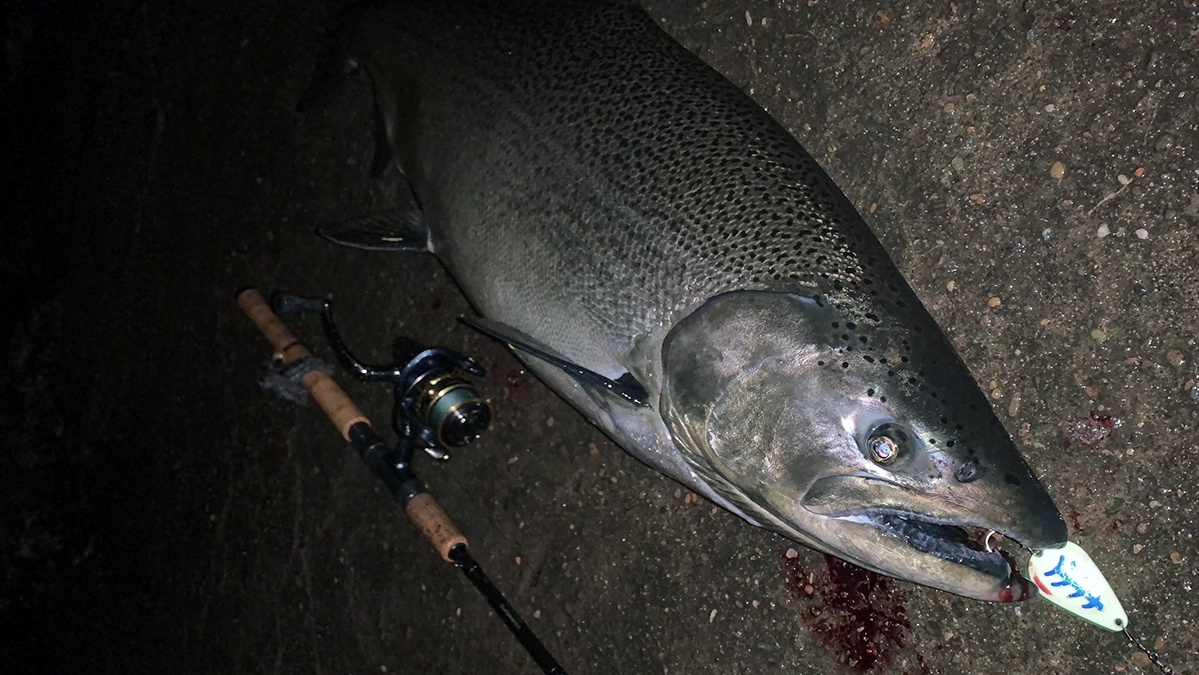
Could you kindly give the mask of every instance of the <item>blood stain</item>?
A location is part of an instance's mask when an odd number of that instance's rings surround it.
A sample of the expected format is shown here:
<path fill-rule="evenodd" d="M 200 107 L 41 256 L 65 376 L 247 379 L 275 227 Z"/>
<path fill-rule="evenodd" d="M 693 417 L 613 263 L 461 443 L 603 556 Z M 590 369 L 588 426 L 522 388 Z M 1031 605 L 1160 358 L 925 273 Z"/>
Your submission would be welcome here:
<path fill-rule="evenodd" d="M 528 381 L 527 371 L 519 368 L 511 368 L 508 372 L 505 378 L 505 383 L 502 388 L 502 393 L 504 400 L 517 394 L 524 388 Z"/>
<path fill-rule="evenodd" d="M 891 665 L 893 648 L 905 648 L 905 633 L 910 627 L 903 604 L 904 596 L 892 587 L 889 579 L 831 556 L 825 556 L 825 566 L 813 572 L 804 569 L 798 558 L 788 558 L 784 553 L 780 558 L 785 574 L 787 589 L 807 606 L 800 612 L 800 620 L 818 636 L 825 646 L 834 650 L 840 662 L 860 672 L 868 672 Z M 922 672 L 928 672 L 922 661 L 918 660 Z"/>
<path fill-rule="evenodd" d="M 1115 518 L 1105 528 L 1107 532 L 1112 533 L 1117 533 L 1124 521 L 1119 518 Z"/>
<path fill-rule="evenodd" d="M 1093 447 L 1099 444 L 1110 436 L 1119 422 L 1111 416 L 1092 412 L 1086 419 L 1066 422 L 1059 428 L 1062 446 L 1081 445 L 1087 447 Z"/>
<path fill-rule="evenodd" d="M 998 548 L 998 552 L 1008 564 L 1011 571 L 1008 588 L 1001 590 L 998 598 L 1000 602 L 1020 602 L 1026 600 L 1035 594 L 1032 583 L 1017 572 L 1023 567 L 1015 557 L 1005 550 Z"/>
<path fill-rule="evenodd" d="M 1080 522 L 1081 513 L 1076 510 L 1072 510 L 1065 516 L 1073 532 L 1076 534 L 1083 532 L 1083 528 Z"/>

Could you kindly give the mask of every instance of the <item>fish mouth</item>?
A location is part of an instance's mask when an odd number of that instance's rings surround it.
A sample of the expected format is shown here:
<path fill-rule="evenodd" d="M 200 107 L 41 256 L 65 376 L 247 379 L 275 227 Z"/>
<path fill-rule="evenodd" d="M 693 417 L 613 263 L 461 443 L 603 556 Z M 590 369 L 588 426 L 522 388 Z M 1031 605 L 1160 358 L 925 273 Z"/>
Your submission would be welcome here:
<path fill-rule="evenodd" d="M 888 481 L 859 475 L 829 477 L 816 482 L 801 501 L 803 510 L 816 519 L 806 521 L 815 527 L 810 532 L 827 551 L 873 570 L 976 599 L 1004 602 L 1026 600 L 1034 595 L 1032 584 L 1017 571 L 1023 568 L 1012 554 L 993 544 L 994 534 L 1021 547 L 1039 547 L 1057 536 L 1036 517 L 1013 506 L 1011 501 L 999 499 L 995 503 L 975 502 L 970 506 L 956 505 L 935 495 L 907 488 Z"/>
<path fill-rule="evenodd" d="M 928 520 L 914 514 L 904 514 L 885 512 L 876 514 L 866 520 L 883 534 L 898 540 L 914 550 L 957 565 L 963 565 L 993 577 L 1021 576 L 1009 562 L 1010 555 L 998 548 L 988 550 L 985 542 L 989 536 L 998 531 L 985 528 L 970 528 L 966 526 L 942 524 Z"/>
<path fill-rule="evenodd" d="M 943 523 L 918 514 L 888 510 L 868 512 L 835 519 L 847 525 L 869 528 L 877 535 L 875 545 L 859 551 L 839 551 L 840 555 L 868 569 L 982 600 L 1000 602 L 1017 602 L 1029 599 L 1035 594 L 1032 583 L 1018 571 L 1022 567 L 1011 553 L 992 543 L 995 534 L 1014 542 L 1012 537 L 992 528 Z"/>

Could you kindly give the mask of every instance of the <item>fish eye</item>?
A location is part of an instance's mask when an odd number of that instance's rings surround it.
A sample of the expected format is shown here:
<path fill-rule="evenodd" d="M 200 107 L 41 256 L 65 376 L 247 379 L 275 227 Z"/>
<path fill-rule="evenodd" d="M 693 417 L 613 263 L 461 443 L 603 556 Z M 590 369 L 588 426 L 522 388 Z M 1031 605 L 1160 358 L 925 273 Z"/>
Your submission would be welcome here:
<path fill-rule="evenodd" d="M 894 460 L 899 454 L 899 447 L 895 440 L 886 435 L 871 438 L 868 442 L 868 448 L 872 459 L 879 464 L 887 464 Z"/>
<path fill-rule="evenodd" d="M 871 433 L 863 445 L 864 453 L 875 463 L 881 465 L 891 465 L 902 459 L 907 455 L 911 437 L 903 426 L 893 422 L 889 422 L 876 427 Z"/>

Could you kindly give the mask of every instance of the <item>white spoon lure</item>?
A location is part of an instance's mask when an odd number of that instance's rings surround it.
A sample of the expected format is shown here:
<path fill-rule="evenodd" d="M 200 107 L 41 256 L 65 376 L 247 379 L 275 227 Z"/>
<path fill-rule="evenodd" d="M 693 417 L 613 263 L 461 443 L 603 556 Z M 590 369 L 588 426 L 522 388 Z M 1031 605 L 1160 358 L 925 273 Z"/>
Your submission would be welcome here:
<path fill-rule="evenodd" d="M 1029 558 L 1029 575 L 1043 598 L 1074 615 L 1109 631 L 1120 632 L 1128 625 L 1127 614 L 1107 581 L 1087 553 L 1074 542 L 1068 542 L 1061 547 L 1035 550 Z"/>
<path fill-rule="evenodd" d="M 1060 547 L 1034 550 L 1030 557 L 1028 567 L 1029 575 L 1042 597 L 1070 614 L 1110 631 L 1124 633 L 1132 643 L 1142 650 L 1164 674 L 1172 675 L 1172 670 L 1128 632 L 1128 616 L 1110 585 L 1088 554 L 1076 544 L 1068 542 Z"/>

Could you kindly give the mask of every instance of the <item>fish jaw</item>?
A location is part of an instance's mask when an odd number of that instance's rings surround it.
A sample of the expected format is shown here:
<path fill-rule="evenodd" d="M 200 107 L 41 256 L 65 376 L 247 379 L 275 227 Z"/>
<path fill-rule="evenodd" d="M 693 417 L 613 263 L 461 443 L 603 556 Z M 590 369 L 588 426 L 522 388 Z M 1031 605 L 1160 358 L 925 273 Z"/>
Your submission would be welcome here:
<path fill-rule="evenodd" d="M 767 509 L 780 514 L 792 511 L 788 520 L 807 522 L 832 553 L 873 570 L 976 599 L 1005 602 L 1024 600 L 1034 595 L 1028 581 L 1020 575 L 1008 552 L 984 544 L 985 533 L 994 532 L 1029 549 L 1060 544 L 1055 522 L 1060 519 L 1054 513 L 1030 513 L 1020 518 L 1010 518 L 1007 512 L 984 507 L 964 508 L 873 476 L 830 476 L 817 480 L 799 501 L 805 515 L 794 514 L 794 500 L 766 505 Z"/>
<path fill-rule="evenodd" d="M 715 298 L 680 322 L 663 341 L 663 380 L 660 409 L 677 446 L 699 473 L 722 485 L 721 493 L 766 526 L 796 540 L 877 572 L 984 601 L 1014 601 L 1030 597 L 1029 587 L 1001 551 L 984 551 L 965 528 L 995 531 L 1028 548 L 1058 545 L 1066 540 L 1065 521 L 995 418 L 976 384 L 949 348 L 931 325 L 921 338 L 904 333 L 903 340 L 937 352 L 937 366 L 928 366 L 915 353 L 908 359 L 938 391 L 956 392 L 951 396 L 925 396 L 919 388 L 896 386 L 905 367 L 886 365 L 879 371 L 872 362 L 832 347 L 821 326 L 845 324 L 844 311 L 817 298 L 766 292 L 736 292 Z M 870 443 L 882 433 L 894 435 L 899 456 L 886 464 L 871 459 Z M 880 324 L 886 324 L 887 308 L 873 308 Z M 982 401 L 982 408 L 970 403 L 971 395 Z"/>
<path fill-rule="evenodd" d="M 998 549 L 988 551 L 972 541 L 963 529 L 950 525 L 940 525 L 916 517 L 878 514 L 874 516 L 808 519 L 806 532 L 795 529 L 793 525 L 776 523 L 771 529 L 817 549 L 878 573 L 978 600 L 994 602 L 1020 602 L 1036 595 L 1031 583 L 1020 574 L 1010 555 Z"/>
<path fill-rule="evenodd" d="M 932 540 L 942 540 L 946 545 L 964 543 L 958 539 L 959 532 L 941 532 L 941 528 L 971 528 L 996 532 L 1028 549 L 1051 548 L 1067 541 L 1064 521 L 1051 501 L 1044 501 L 1036 491 L 1027 490 L 1022 498 L 1014 498 L 1010 493 L 989 498 L 987 493 L 946 498 L 941 492 L 908 485 L 872 474 L 827 476 L 815 480 L 798 502 L 805 512 L 823 518 L 866 523 L 893 537 L 912 542 L 914 548 L 934 547 L 929 553 L 940 552 Z M 946 550 L 945 555 L 951 557 L 958 554 Z"/>

